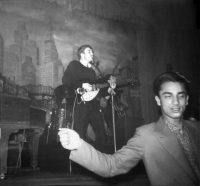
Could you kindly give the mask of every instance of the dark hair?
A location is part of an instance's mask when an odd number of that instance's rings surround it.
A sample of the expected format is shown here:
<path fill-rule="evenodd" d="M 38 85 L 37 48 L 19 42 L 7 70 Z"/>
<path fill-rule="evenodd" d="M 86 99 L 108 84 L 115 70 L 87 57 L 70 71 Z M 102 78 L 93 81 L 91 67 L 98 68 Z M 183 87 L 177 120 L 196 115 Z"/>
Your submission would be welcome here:
<path fill-rule="evenodd" d="M 167 72 L 163 73 L 158 76 L 157 77 L 154 81 L 153 86 L 153 88 L 154 94 L 158 96 L 161 89 L 162 84 L 164 84 L 166 82 L 178 82 L 182 84 L 185 88 L 187 94 L 189 94 L 189 85 L 190 81 L 184 76 L 177 72 Z"/>
<path fill-rule="evenodd" d="M 89 48 L 93 50 L 93 49 L 90 45 L 86 44 L 81 46 L 80 46 L 77 51 L 77 55 L 79 60 L 80 58 L 80 54 L 83 53 L 86 48 Z"/>

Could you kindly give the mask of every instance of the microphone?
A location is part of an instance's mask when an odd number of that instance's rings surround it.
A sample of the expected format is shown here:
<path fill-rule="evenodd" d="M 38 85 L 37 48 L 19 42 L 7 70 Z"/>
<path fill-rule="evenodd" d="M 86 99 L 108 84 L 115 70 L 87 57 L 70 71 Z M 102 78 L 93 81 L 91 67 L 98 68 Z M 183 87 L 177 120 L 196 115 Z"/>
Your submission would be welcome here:
<path fill-rule="evenodd" d="M 103 77 L 102 73 L 98 67 L 99 63 L 99 61 L 95 58 L 97 57 L 93 57 L 93 60 L 88 63 L 90 64 L 92 69 L 95 71 L 97 78 L 102 78 Z"/>
<path fill-rule="evenodd" d="M 98 67 L 99 63 L 99 61 L 97 57 L 95 56 L 93 56 L 93 58 L 91 62 L 91 63 L 97 67 Z"/>

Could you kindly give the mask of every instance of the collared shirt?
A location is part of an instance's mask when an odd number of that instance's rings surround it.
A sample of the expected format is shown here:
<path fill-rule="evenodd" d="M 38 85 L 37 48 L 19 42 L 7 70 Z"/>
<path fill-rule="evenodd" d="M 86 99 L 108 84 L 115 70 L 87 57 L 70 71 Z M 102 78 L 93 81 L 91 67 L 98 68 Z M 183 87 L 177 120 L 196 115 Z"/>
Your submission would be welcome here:
<path fill-rule="evenodd" d="M 175 124 L 170 122 L 171 121 L 165 120 L 165 122 L 169 128 L 173 133 L 177 133 L 178 131 L 182 136 L 183 134 L 183 125 L 182 124 L 180 125 Z"/>
<path fill-rule="evenodd" d="M 190 138 L 187 131 L 184 126 L 183 124 L 178 126 L 172 123 L 167 120 L 165 120 L 165 122 L 169 128 L 171 132 L 173 132 L 176 136 L 181 146 L 182 147 L 187 158 L 197 177 L 200 179 L 200 171 L 198 166 L 197 165 L 193 150 L 192 150 Z"/>

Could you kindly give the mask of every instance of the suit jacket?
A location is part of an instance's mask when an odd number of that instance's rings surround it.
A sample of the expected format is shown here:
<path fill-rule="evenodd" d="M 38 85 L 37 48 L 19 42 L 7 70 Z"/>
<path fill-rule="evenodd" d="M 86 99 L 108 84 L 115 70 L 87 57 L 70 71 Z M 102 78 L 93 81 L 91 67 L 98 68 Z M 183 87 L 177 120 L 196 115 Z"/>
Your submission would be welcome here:
<path fill-rule="evenodd" d="M 161 117 L 157 122 L 151 123 L 137 128 L 135 133 L 133 137 L 128 141 L 126 145 L 112 155 L 102 153 L 93 148 L 91 145 L 83 141 L 81 147 L 76 150 L 72 151 L 71 150 L 70 159 L 76 162 L 86 168 L 101 176 L 108 177 L 126 173 L 135 166 L 136 166 L 139 161 L 143 160 L 148 177 L 152 185 L 176 185 L 174 186 L 181 185 L 197 185 L 198 181 L 188 161 L 183 152 L 182 148 L 177 140 L 176 136 L 172 133 L 164 122 Z M 200 165 L 200 136 L 199 123 L 184 121 L 184 125 L 188 128 L 189 134 L 194 152 L 198 160 L 198 165 Z"/>

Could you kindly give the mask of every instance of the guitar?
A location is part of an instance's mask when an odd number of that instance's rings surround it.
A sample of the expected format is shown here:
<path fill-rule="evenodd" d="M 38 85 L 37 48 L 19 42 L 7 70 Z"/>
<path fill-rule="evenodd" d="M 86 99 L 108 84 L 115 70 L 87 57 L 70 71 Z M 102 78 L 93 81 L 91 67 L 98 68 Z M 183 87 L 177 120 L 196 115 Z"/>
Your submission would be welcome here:
<path fill-rule="evenodd" d="M 92 85 L 92 90 L 89 91 L 83 88 L 79 88 L 77 89 L 79 93 L 80 95 L 81 93 L 81 100 L 85 102 L 87 102 L 93 100 L 98 94 L 100 90 L 100 89 L 105 88 L 110 86 L 110 84 L 108 83 L 105 83 L 101 84 L 96 84 Z M 117 80 L 116 83 L 117 86 L 121 86 L 129 84 L 133 86 L 136 82 L 137 84 L 137 80 L 129 79 L 120 79 L 122 80 Z"/>

